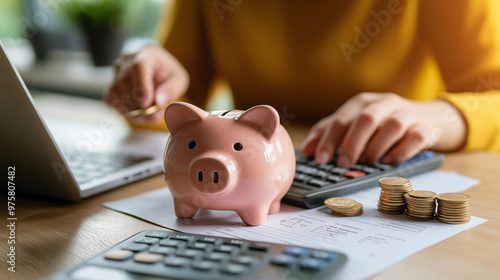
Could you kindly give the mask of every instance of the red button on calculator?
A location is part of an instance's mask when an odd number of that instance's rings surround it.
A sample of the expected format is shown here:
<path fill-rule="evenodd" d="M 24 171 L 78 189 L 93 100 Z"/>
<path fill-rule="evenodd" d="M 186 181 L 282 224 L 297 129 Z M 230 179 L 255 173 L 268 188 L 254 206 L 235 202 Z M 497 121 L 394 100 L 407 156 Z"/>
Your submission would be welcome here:
<path fill-rule="evenodd" d="M 343 174 L 346 177 L 354 178 L 362 176 L 366 175 L 365 174 L 364 172 L 356 170 L 352 170 L 352 171 L 347 172 Z"/>

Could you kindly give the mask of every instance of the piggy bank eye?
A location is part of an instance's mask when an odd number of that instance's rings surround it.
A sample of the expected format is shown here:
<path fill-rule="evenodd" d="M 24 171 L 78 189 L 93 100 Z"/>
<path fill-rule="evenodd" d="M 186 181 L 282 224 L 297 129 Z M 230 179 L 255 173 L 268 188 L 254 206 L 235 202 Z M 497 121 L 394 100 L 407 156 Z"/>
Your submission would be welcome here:
<path fill-rule="evenodd" d="M 242 144 L 238 143 L 235 143 L 233 146 L 234 150 L 239 151 L 241 151 L 243 147 Z"/>
<path fill-rule="evenodd" d="M 196 146 L 196 141 L 192 140 L 188 143 L 188 148 L 190 149 L 194 149 Z"/>

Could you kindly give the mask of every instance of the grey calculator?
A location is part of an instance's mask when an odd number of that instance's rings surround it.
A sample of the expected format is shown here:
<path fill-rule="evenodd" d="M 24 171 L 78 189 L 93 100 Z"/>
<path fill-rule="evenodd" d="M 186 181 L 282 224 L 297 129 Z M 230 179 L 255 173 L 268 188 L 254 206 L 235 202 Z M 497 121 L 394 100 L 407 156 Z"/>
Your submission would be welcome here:
<path fill-rule="evenodd" d="M 51 280 L 66 279 L 84 279 L 88 280 L 103 279 L 129 280 L 134 279 L 215 279 L 219 280 L 230 279 L 322 279 L 335 277 L 335 273 L 345 262 L 347 258 L 343 253 L 273 243 L 257 242 L 234 238 L 225 238 L 168 231 L 156 230 L 149 230 L 140 232 L 115 245 L 94 257 L 77 266 L 60 272 L 47 278 Z"/>

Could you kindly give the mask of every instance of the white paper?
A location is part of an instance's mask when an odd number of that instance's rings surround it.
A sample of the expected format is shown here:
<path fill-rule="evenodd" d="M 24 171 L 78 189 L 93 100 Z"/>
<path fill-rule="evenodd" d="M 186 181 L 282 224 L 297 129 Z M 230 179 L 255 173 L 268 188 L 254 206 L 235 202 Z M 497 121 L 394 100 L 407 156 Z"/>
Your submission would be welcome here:
<path fill-rule="evenodd" d="M 469 223 L 456 225 L 446 224 L 435 221 L 420 222 L 407 219 L 402 215 L 390 215 L 379 212 L 376 207 L 381 188 L 375 186 L 366 190 L 360 191 L 347 196 L 363 204 L 364 212 L 361 216 L 351 217 L 339 217 L 330 214 L 330 210 L 324 206 L 307 210 L 283 204 L 280 212 L 269 216 L 265 224 L 258 226 L 246 226 L 234 211 L 219 211 L 200 209 L 193 219 L 177 219 L 174 213 L 172 197 L 167 187 L 123 200 L 105 203 L 106 207 L 135 216 L 168 228 L 190 233 L 247 239 L 248 240 L 272 242 L 344 252 L 349 257 L 346 265 L 336 274 L 331 276 L 337 279 L 362 279 L 373 275 L 393 265 L 407 257 L 456 234 L 487 221 L 474 216 Z M 434 171 L 410 178 L 414 190 L 431 190 L 437 193 L 452 192 L 461 192 L 477 184 L 478 180 L 466 177 L 453 172 L 441 171 Z M 472 197 L 472 208 L 475 201 Z"/>

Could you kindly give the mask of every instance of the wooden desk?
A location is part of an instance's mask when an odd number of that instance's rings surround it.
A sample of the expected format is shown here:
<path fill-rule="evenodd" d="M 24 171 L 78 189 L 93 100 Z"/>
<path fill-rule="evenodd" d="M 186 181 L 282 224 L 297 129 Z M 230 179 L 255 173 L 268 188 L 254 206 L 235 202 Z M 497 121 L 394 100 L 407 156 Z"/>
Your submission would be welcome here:
<path fill-rule="evenodd" d="M 47 276 L 65 268 L 78 264 L 114 244 L 139 231 L 147 229 L 160 229 L 160 227 L 127 215 L 102 207 L 101 203 L 129 197 L 165 186 L 162 176 L 160 175 L 84 200 L 76 205 L 17 196 L 16 201 L 17 208 L 16 239 L 16 273 L 9 272 L 5 261 L 8 250 L 6 226 L 2 226 L 2 237 L 0 244 L 2 259 L 2 267 L 0 271 L 0 279 L 36 279 Z M 500 253 L 500 155 L 486 152 L 467 152 L 447 155 L 442 170 L 456 171 L 464 175 L 480 179 L 481 183 L 465 192 L 472 196 L 472 214 L 490 221 L 454 236 L 408 258 L 378 275 L 373 279 L 492 279 L 500 277 L 500 267 L 498 260 Z M 287 127 L 295 144 L 299 146 L 308 131 L 303 127 Z M 2 193 L 1 198 L 4 202 L 4 208 L 0 211 L 1 219 L 7 225 L 7 197 Z"/>

